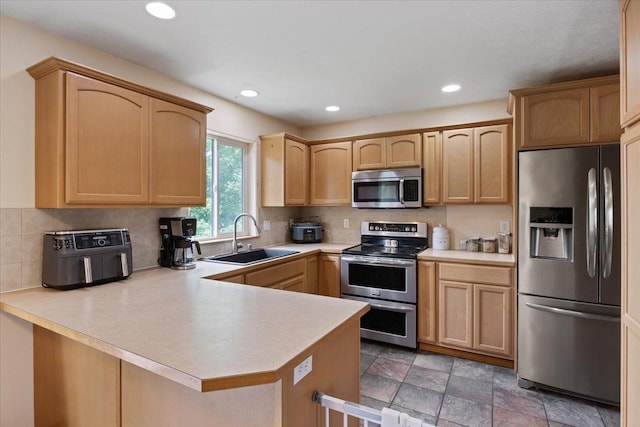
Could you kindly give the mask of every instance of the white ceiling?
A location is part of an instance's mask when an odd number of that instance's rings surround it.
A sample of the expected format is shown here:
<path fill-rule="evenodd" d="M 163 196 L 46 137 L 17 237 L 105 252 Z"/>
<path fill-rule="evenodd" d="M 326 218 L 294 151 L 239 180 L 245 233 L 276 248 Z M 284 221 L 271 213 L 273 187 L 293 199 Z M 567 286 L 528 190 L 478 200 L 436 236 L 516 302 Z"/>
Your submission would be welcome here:
<path fill-rule="evenodd" d="M 506 98 L 509 90 L 566 80 L 617 73 L 619 66 L 619 21 L 617 0 L 567 0 L 370 1 L 200 1 L 166 0 L 177 12 L 176 18 L 168 22 L 147 15 L 144 1 L 58 1 L 12 1 L 0 0 L 0 13 L 62 35 L 158 71 L 211 93 L 300 126 L 315 125 L 391 113 L 441 107 Z M 462 84 L 462 91 L 452 94 L 441 94 L 440 87 L 451 82 Z M 243 88 L 257 89 L 261 96 L 249 99 L 238 95 Z M 328 105 L 340 105 L 342 111 L 328 114 L 323 108 Z"/>

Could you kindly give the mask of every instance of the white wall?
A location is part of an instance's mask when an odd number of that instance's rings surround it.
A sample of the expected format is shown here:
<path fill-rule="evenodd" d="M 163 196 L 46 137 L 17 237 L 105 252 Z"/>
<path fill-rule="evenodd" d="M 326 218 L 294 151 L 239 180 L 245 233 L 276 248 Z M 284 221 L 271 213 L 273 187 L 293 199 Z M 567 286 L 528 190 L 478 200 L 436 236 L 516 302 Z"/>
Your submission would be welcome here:
<path fill-rule="evenodd" d="M 507 112 L 507 98 L 503 99 L 438 109 L 433 109 L 371 117 L 357 120 L 342 122 L 326 125 L 304 127 L 300 136 L 312 140 L 335 138 L 398 130 L 414 129 L 445 126 L 499 119 L 508 119 L 512 118 Z"/>

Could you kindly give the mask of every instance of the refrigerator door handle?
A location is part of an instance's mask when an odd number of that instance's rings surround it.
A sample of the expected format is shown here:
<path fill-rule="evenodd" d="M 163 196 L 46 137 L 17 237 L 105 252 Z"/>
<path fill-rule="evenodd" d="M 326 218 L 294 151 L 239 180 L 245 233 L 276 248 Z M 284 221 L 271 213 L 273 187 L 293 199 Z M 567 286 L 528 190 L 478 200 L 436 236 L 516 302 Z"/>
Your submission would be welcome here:
<path fill-rule="evenodd" d="M 586 216 L 587 214 L 587 243 L 586 247 L 587 251 L 586 257 L 587 261 L 587 272 L 591 278 L 595 277 L 596 271 L 596 265 L 597 243 L 598 199 L 596 181 L 596 170 L 592 167 L 588 173 L 588 188 L 587 199 L 588 203 Z"/>
<path fill-rule="evenodd" d="M 603 170 L 604 204 L 604 235 L 602 261 L 602 274 L 604 278 L 608 278 L 611 274 L 613 245 L 614 221 L 613 192 L 612 183 L 612 176 L 610 168 L 604 166 Z"/>
<path fill-rule="evenodd" d="M 531 308 L 543 311 L 564 315 L 592 320 L 604 321 L 609 322 L 620 322 L 620 317 L 615 316 L 611 316 L 598 314 L 586 313 L 578 311 L 570 310 L 538 304 L 527 302 L 526 301 L 525 305 Z"/>

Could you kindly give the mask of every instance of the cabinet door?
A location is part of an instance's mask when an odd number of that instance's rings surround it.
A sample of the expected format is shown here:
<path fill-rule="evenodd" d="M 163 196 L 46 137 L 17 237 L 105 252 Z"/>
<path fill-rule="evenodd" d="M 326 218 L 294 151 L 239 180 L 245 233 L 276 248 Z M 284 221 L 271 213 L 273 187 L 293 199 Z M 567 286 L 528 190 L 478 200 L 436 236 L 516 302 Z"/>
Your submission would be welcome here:
<path fill-rule="evenodd" d="M 431 262 L 418 262 L 418 311 L 417 315 L 418 321 L 418 341 L 423 342 L 432 343 L 436 343 L 436 291 L 435 268 L 435 263 Z"/>
<path fill-rule="evenodd" d="M 640 92 L 640 24 L 640 4 L 636 1 L 626 0 L 620 2 L 621 44 L 621 124 L 625 127 L 630 125 L 640 120 L 640 97 L 637 96 Z"/>
<path fill-rule="evenodd" d="M 319 144 L 311 147 L 311 160 L 310 205 L 351 205 L 351 183 L 352 161 L 352 142 L 341 142 L 339 143 Z"/>
<path fill-rule="evenodd" d="M 386 167 L 386 158 L 387 154 L 385 144 L 385 138 L 373 138 L 375 139 L 358 140 L 353 143 L 353 170 L 361 170 L 382 169 Z"/>
<path fill-rule="evenodd" d="M 121 363 L 119 359 L 106 353 L 40 327 L 33 325 L 33 377 L 34 385 L 33 398 L 35 426 L 80 426 L 113 427 L 120 426 Z"/>
<path fill-rule="evenodd" d="M 66 203 L 124 203 L 149 203 L 149 160 L 148 156 L 149 144 L 149 100 L 148 96 L 115 86 L 71 73 L 67 73 L 66 160 L 65 189 Z"/>
<path fill-rule="evenodd" d="M 473 176 L 474 178 L 473 141 L 473 129 L 462 129 L 458 130 L 443 131 L 443 201 L 445 204 L 450 203 L 473 203 L 474 199 Z"/>
<path fill-rule="evenodd" d="M 287 282 L 292 279 L 303 280 L 306 267 L 306 259 L 299 259 L 274 266 L 265 268 L 245 274 L 245 280 L 246 284 L 260 286 L 281 288 L 280 285 Z"/>
<path fill-rule="evenodd" d="M 340 259 L 339 255 L 319 255 L 317 294 L 334 297 L 340 297 Z"/>
<path fill-rule="evenodd" d="M 588 88 L 581 88 L 524 96 L 522 102 L 522 148 L 552 146 L 556 145 L 585 143 L 589 141 L 589 105 L 590 97 Z"/>
<path fill-rule="evenodd" d="M 476 203 L 507 203 L 509 199 L 510 170 L 509 165 L 510 148 L 509 125 L 498 125 L 478 128 L 474 129 L 474 190 Z"/>
<path fill-rule="evenodd" d="M 512 356 L 512 333 L 511 326 L 513 321 L 511 306 L 511 288 L 498 286 L 473 284 L 473 348 L 480 351 L 506 356 Z"/>
<path fill-rule="evenodd" d="M 318 257 L 315 255 L 307 258 L 307 264 L 305 272 L 305 286 L 304 293 L 317 294 L 318 274 Z"/>
<path fill-rule="evenodd" d="M 290 291 L 295 292 L 305 292 L 305 284 L 304 275 L 301 275 L 294 277 L 281 282 L 276 286 L 270 286 L 278 289 Z"/>
<path fill-rule="evenodd" d="M 618 83 L 596 87 L 590 89 L 590 138 L 591 142 L 600 142 L 619 141 L 621 133 L 620 120 L 620 87 Z"/>
<path fill-rule="evenodd" d="M 206 155 L 205 151 L 206 143 L 206 117 L 204 113 L 156 99 L 152 98 L 151 103 L 152 116 L 151 121 L 150 169 L 151 191 L 151 201 L 155 204 L 187 206 L 206 205 Z"/>
<path fill-rule="evenodd" d="M 429 132 L 423 134 L 423 204 L 428 205 L 441 203 L 441 185 L 442 145 L 442 135 L 438 132 Z"/>
<path fill-rule="evenodd" d="M 309 176 L 308 167 L 309 149 L 307 145 L 287 139 L 285 139 L 285 205 L 305 205 L 307 201 Z"/>
<path fill-rule="evenodd" d="M 438 305 L 439 317 L 438 321 L 439 329 L 438 341 L 442 344 L 471 349 L 473 345 L 472 336 L 472 320 L 473 322 L 472 309 L 473 285 L 467 283 L 439 280 L 439 305 Z"/>
<path fill-rule="evenodd" d="M 405 135 L 386 138 L 386 167 L 389 168 L 416 167 L 420 167 L 422 160 L 422 143 L 420 134 L 412 134 L 408 135 Z"/>

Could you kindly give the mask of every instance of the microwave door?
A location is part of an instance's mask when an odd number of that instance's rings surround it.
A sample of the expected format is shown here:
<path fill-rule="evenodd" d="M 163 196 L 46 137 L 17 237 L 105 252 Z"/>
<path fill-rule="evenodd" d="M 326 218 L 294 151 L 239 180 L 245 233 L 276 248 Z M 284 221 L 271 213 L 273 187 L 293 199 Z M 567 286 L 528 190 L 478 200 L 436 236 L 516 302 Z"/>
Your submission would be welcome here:
<path fill-rule="evenodd" d="M 377 205 L 383 205 L 389 203 L 398 203 L 400 200 L 400 188 L 398 180 L 387 180 L 383 181 L 377 180 L 375 181 L 354 181 L 353 186 L 353 200 L 354 204 L 363 204 L 366 206 L 374 207 Z"/>

